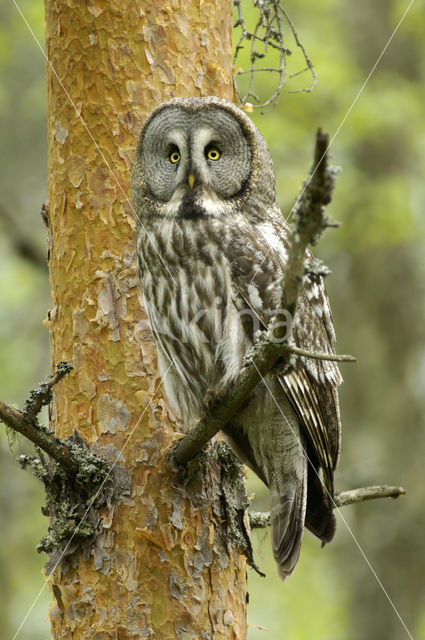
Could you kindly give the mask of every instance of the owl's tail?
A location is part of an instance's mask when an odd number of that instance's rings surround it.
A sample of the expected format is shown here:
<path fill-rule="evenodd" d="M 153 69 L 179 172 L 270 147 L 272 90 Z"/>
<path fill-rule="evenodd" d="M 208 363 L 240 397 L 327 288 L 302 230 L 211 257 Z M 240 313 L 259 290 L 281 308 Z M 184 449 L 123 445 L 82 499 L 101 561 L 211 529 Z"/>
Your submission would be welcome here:
<path fill-rule="evenodd" d="M 279 576 L 284 579 L 293 572 L 299 557 L 304 527 L 307 496 L 307 462 L 304 455 L 301 455 L 296 464 L 292 465 L 290 477 L 288 477 L 288 468 L 281 474 L 277 474 L 270 488 L 270 505 L 272 546 L 275 560 L 278 565 Z"/>

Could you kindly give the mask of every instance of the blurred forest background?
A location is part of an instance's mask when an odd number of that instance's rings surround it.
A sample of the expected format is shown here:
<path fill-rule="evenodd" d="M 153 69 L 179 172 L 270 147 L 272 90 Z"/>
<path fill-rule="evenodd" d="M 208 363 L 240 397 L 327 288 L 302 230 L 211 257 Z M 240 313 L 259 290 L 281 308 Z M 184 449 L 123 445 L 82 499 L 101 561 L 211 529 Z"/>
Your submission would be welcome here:
<path fill-rule="evenodd" d="M 334 542 L 322 550 L 317 540 L 306 533 L 299 564 L 293 576 L 283 584 L 277 579 L 266 532 L 253 533 L 257 562 L 268 575 L 263 580 L 250 570 L 249 639 L 279 640 L 401 640 L 409 637 L 359 549 L 363 550 L 414 639 L 425 638 L 425 263 L 425 118 L 425 17 L 421 3 L 415 2 L 332 145 L 332 162 L 343 167 L 329 212 L 344 225 L 338 230 L 329 230 L 315 251 L 334 272 L 327 280 L 338 338 L 338 351 L 357 355 L 357 365 L 343 365 L 344 384 L 341 390 L 344 446 L 335 485 L 339 490 L 374 484 L 401 484 L 408 494 L 397 501 L 376 501 L 343 508 Z M 49 307 L 44 224 L 39 213 L 46 192 L 46 108 L 44 58 L 12 1 L 0 5 L 0 399 L 21 407 L 30 388 L 49 373 L 48 335 L 42 323 Z M 304 0 L 283 2 L 315 66 L 319 84 L 313 93 L 288 93 L 310 81 L 305 75 L 288 82 L 277 108 L 264 115 L 255 111 L 253 118 L 266 137 L 275 162 L 279 199 L 287 216 L 311 162 L 315 130 L 320 125 L 333 136 L 407 6 L 407 0 Z M 41 570 L 45 559 L 34 550 L 48 523 L 40 511 L 44 495 L 40 483 L 18 466 L 13 457 L 30 449 L 23 440 L 14 444 L 12 456 L 3 425 L 0 429 L 0 637 L 12 638 L 42 586 Z M 46 616 L 51 595 L 45 588 L 18 636 L 19 640 L 44 640 L 50 637 Z M 42 2 L 23 0 L 20 5 L 36 36 L 44 43 Z M 267 509 L 267 493 L 254 478 L 249 480 L 256 509 Z M 255 91 L 266 98 L 274 82 L 269 73 L 257 75 Z M 301 63 L 296 54 L 288 60 L 290 72 L 295 72 Z"/>

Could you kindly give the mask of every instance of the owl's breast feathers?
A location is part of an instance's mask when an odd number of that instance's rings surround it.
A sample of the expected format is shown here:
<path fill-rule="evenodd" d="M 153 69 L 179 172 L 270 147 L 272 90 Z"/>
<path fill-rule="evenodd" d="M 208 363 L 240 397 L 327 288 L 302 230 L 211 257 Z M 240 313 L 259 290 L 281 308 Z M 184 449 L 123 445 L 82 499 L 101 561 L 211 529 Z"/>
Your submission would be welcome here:
<path fill-rule="evenodd" d="M 238 375 L 245 354 L 251 348 L 254 332 L 268 327 L 281 303 L 281 294 L 288 246 L 287 227 L 280 212 L 271 212 L 266 221 L 250 224 L 240 213 L 233 216 L 185 218 L 158 221 L 149 229 L 149 238 L 139 239 L 141 282 L 148 314 L 158 344 L 168 362 L 174 363 L 180 379 L 176 384 L 184 384 L 190 397 L 186 403 L 192 409 L 187 413 L 192 417 L 200 409 L 203 396 L 210 387 L 225 387 Z M 289 399 L 305 430 L 313 466 L 322 468 L 327 489 L 333 496 L 333 473 L 338 460 L 340 445 L 340 418 L 336 387 L 342 380 L 335 362 L 296 357 L 292 362 L 292 370 L 280 379 L 280 386 Z M 294 344 L 304 349 L 334 354 L 334 332 L 329 304 L 322 282 L 306 277 L 292 328 Z"/>
<path fill-rule="evenodd" d="M 164 384 L 167 394 L 173 406 L 187 423 L 192 422 L 200 413 L 205 394 L 211 390 L 220 390 L 235 379 L 241 368 L 244 355 L 249 348 L 249 342 L 242 325 L 235 303 L 235 292 L 231 278 L 231 272 L 226 254 L 222 250 L 223 235 L 210 218 L 179 218 L 162 220 L 159 226 L 152 225 L 147 237 L 138 239 L 139 273 L 145 306 L 163 364 L 168 371 Z"/>

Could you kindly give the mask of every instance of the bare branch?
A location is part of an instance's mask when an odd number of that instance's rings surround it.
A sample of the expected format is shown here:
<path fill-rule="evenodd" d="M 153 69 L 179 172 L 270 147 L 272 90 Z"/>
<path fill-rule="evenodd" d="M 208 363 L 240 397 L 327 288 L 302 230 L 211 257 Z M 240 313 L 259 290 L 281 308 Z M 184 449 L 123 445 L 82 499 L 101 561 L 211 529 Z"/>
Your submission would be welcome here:
<path fill-rule="evenodd" d="M 295 73 L 290 76 L 292 78 L 305 72 L 308 70 L 311 72 L 313 79 L 312 85 L 308 88 L 304 88 L 296 90 L 289 91 L 289 93 L 310 92 L 314 90 L 317 84 L 317 76 L 314 69 L 313 65 L 310 59 L 304 46 L 300 40 L 294 25 L 291 19 L 285 9 L 281 6 L 279 1 L 279 8 L 288 23 L 290 27 L 296 43 L 298 47 L 302 50 L 303 55 L 307 65 L 304 69 L 302 69 Z"/>
<path fill-rule="evenodd" d="M 251 98 L 255 102 L 252 106 L 263 109 L 267 107 L 271 108 L 277 104 L 283 87 L 287 81 L 288 71 L 288 62 L 287 58 L 293 52 L 286 46 L 287 30 L 288 25 L 296 46 L 300 48 L 304 59 L 303 68 L 291 74 L 290 79 L 309 71 L 312 77 L 312 82 L 310 86 L 293 91 L 295 93 L 301 91 L 312 91 L 317 83 L 317 77 L 312 63 L 297 33 L 294 25 L 288 14 L 280 5 L 280 0 L 263 0 L 254 3 L 257 14 L 256 23 L 252 30 L 248 29 L 244 16 L 241 0 L 233 0 L 233 4 L 237 14 L 237 18 L 234 24 L 234 29 L 240 28 L 241 32 L 239 40 L 236 45 L 233 62 L 234 68 L 234 79 L 235 91 L 238 99 L 244 106 Z M 276 87 L 270 97 L 262 103 L 254 92 L 255 75 L 259 71 L 266 71 L 272 73 L 276 81 Z M 242 69 L 237 66 L 238 59 L 245 46 L 249 47 L 249 69 Z M 248 75 L 247 87 L 242 96 L 235 78 L 241 75 Z M 257 67 L 257 62 L 264 60 L 271 63 Z"/>
<path fill-rule="evenodd" d="M 381 498 L 392 498 L 394 499 L 406 494 L 406 490 L 402 487 L 383 485 L 381 486 L 377 486 L 365 487 L 347 491 L 336 493 L 334 497 L 334 506 L 337 508 L 369 500 Z"/>
<path fill-rule="evenodd" d="M 324 207 L 330 202 L 335 180 L 336 171 L 328 166 L 327 159 L 328 136 L 319 128 L 317 132 L 314 159 L 309 178 L 305 184 L 293 208 L 292 221 L 289 234 L 290 245 L 284 287 L 283 286 L 284 297 L 282 308 L 287 310 L 291 317 L 295 316 L 296 308 L 299 292 L 301 288 L 305 271 L 305 251 L 309 243 L 315 245 L 326 224 L 326 219 L 324 215 Z M 280 322 L 285 319 L 281 317 Z"/>
<path fill-rule="evenodd" d="M 333 354 L 317 352 L 310 352 L 306 350 L 296 347 L 292 345 L 288 345 L 287 348 L 289 352 L 294 354 L 300 356 L 313 359 L 330 361 L 343 362 L 357 362 L 357 360 L 354 356 L 346 354 Z"/>
<path fill-rule="evenodd" d="M 252 391 L 279 360 L 280 369 L 289 363 L 290 352 L 285 341 L 286 313 L 295 316 L 298 297 L 305 271 L 305 254 L 308 244 L 315 242 L 325 223 L 323 214 L 324 206 L 330 202 L 334 183 L 334 174 L 327 164 L 326 154 L 328 137 L 319 130 L 316 139 L 315 158 L 311 172 L 310 178 L 306 184 L 294 210 L 289 237 L 290 245 L 286 267 L 286 274 L 283 286 L 283 299 L 281 305 L 282 312 L 276 315 L 268 333 L 272 340 L 264 335 L 254 347 L 251 353 L 246 359 L 246 364 L 233 386 L 218 398 L 215 404 L 205 417 L 200 420 L 176 445 L 174 453 L 177 464 L 184 464 L 193 458 L 220 429 L 224 427 L 239 410 Z"/>
<path fill-rule="evenodd" d="M 32 420 L 27 418 L 24 413 L 0 401 L 0 421 L 13 430 L 20 433 L 26 437 L 38 447 L 44 451 L 71 473 L 76 473 L 78 470 L 78 465 L 74 462 L 70 451 L 66 444 L 46 429 L 37 424 Z"/>
<path fill-rule="evenodd" d="M 402 495 L 406 494 L 405 488 L 394 486 L 383 485 L 377 486 L 365 487 L 336 493 L 333 500 L 333 508 L 339 508 L 345 506 L 350 505 L 369 500 L 384 498 L 391 498 L 395 499 Z M 270 512 L 248 512 L 251 529 L 260 528 L 265 528 L 270 526 Z"/>

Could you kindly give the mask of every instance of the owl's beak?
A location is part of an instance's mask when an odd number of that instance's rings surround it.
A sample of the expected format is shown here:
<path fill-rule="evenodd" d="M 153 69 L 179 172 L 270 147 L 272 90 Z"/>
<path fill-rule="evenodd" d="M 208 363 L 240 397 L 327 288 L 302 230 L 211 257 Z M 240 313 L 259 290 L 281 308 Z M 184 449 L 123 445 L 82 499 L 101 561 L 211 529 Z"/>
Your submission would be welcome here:
<path fill-rule="evenodd" d="M 193 189 L 194 187 L 195 181 L 195 177 L 194 173 L 190 173 L 188 176 L 188 182 L 190 189 Z"/>

